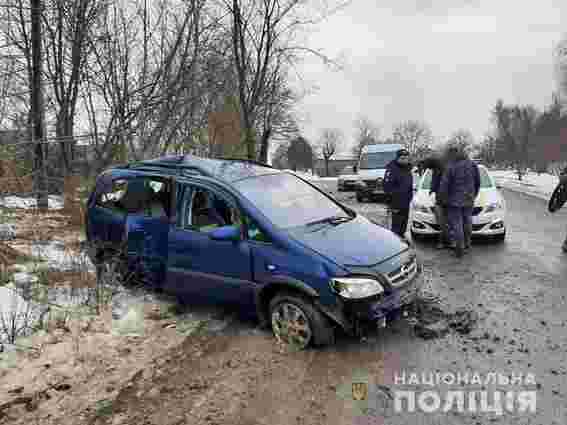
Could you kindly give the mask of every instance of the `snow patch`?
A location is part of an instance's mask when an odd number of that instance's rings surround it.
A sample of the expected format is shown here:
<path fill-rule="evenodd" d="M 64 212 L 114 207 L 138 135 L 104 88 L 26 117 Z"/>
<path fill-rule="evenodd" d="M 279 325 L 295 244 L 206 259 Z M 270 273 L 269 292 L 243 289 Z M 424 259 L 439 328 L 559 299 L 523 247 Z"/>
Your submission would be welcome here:
<path fill-rule="evenodd" d="M 504 188 L 517 191 L 544 199 L 544 200 L 548 200 L 553 192 L 559 181 L 558 177 L 554 175 L 546 173 L 539 174 L 531 172 L 523 176 L 522 181 L 518 180 L 517 174 L 511 170 L 504 171 L 489 171 L 496 182 Z"/>
<path fill-rule="evenodd" d="M 0 201 L 0 206 L 7 208 L 32 209 L 37 208 L 37 199 L 31 197 L 5 196 Z M 52 195 L 48 197 L 48 208 L 54 210 L 63 209 L 63 201 L 61 197 Z"/>
<path fill-rule="evenodd" d="M 90 271 L 95 271 L 95 268 L 85 252 L 80 252 L 80 253 L 66 249 L 64 243 L 60 241 L 52 241 L 50 242 L 38 242 L 31 245 L 31 255 L 47 262 L 47 266 L 49 269 L 53 269 L 61 271 L 80 270 L 84 270 L 85 268 Z"/>

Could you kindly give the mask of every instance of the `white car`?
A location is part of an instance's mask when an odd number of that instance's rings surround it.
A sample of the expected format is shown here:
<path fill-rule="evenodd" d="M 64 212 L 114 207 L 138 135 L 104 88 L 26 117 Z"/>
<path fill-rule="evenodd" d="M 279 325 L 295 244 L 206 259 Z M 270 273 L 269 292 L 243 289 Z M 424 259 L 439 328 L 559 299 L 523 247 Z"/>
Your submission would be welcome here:
<path fill-rule="evenodd" d="M 337 182 L 337 186 L 338 191 L 347 191 L 356 189 L 356 184 L 358 177 L 354 166 L 346 166 L 339 175 Z"/>
<path fill-rule="evenodd" d="M 473 236 L 485 236 L 501 241 L 505 240 L 506 232 L 505 220 L 506 214 L 506 204 L 504 199 L 493 179 L 488 172 L 485 166 L 479 164 L 480 179 L 481 183 L 479 195 L 475 201 L 473 212 Z M 432 177 L 432 171 L 427 169 L 420 180 L 411 205 L 410 218 L 410 230 L 413 237 L 438 235 L 440 230 L 434 214 L 435 194 L 429 195 Z"/>

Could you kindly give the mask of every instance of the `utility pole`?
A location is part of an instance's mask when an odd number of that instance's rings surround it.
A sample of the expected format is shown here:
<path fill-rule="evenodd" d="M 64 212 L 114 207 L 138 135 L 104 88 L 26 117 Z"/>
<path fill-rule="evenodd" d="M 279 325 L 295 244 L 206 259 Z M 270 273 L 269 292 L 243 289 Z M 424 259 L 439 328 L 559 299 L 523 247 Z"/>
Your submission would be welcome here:
<path fill-rule="evenodd" d="M 42 39 L 41 16 L 41 0 L 30 0 L 31 4 L 31 32 L 32 54 L 32 68 L 31 107 L 32 129 L 32 139 L 35 145 L 34 184 L 37 195 L 37 204 L 39 209 L 48 209 L 47 181 L 43 143 L 43 103 L 41 79 L 42 67 L 42 54 L 41 49 Z"/>

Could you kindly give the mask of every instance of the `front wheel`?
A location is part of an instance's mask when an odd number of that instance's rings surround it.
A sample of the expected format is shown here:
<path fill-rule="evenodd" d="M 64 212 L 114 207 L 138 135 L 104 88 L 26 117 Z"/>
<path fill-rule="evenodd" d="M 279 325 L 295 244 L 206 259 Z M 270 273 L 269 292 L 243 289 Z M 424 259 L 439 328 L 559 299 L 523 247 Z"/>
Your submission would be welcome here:
<path fill-rule="evenodd" d="M 317 310 L 313 304 L 301 296 L 289 293 L 282 293 L 277 295 L 271 300 L 269 308 L 272 331 L 278 342 L 301 351 L 311 345 L 330 345 L 334 340 L 334 330 L 327 319 Z"/>

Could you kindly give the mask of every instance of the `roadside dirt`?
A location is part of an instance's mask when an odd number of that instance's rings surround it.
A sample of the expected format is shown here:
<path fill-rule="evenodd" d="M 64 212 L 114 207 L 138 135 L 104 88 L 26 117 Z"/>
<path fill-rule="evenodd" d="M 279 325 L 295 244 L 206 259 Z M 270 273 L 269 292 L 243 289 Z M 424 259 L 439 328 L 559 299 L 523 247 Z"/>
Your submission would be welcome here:
<path fill-rule="evenodd" d="M 135 338 L 110 335 L 108 322 L 100 321 L 90 323 L 87 331 L 60 332 L 35 339 L 34 345 L 39 356 L 27 355 L 18 359 L 17 368 L 4 370 L 0 382 L 0 424 L 153 424 L 157 425 L 184 424 L 336 424 L 353 423 L 356 413 L 348 404 L 337 402 L 337 384 L 352 377 L 352 364 L 364 364 L 376 377 L 380 374 L 382 363 L 380 354 L 366 351 L 339 353 L 337 349 L 288 352 L 278 348 L 269 332 L 242 327 L 243 323 L 237 322 L 221 333 L 202 331 L 186 336 L 174 328 L 171 320 L 153 320 L 147 328 L 144 336 Z"/>

